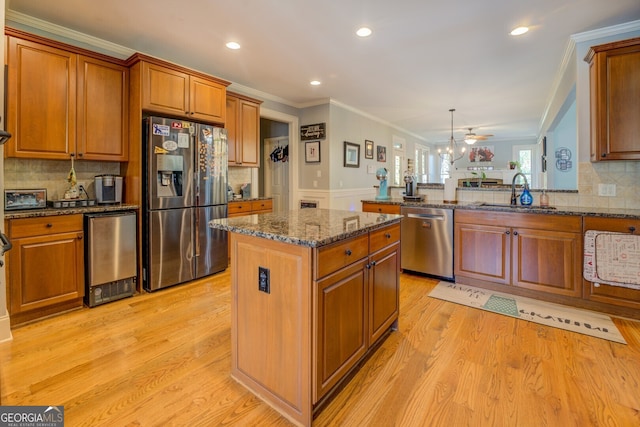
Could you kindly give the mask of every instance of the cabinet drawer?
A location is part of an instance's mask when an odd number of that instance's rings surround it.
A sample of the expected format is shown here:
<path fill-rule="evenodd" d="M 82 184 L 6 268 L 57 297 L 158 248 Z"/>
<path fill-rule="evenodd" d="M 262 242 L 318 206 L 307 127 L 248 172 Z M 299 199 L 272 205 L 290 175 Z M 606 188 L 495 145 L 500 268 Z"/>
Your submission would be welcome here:
<path fill-rule="evenodd" d="M 59 216 L 43 217 L 18 219 L 10 220 L 10 226 L 9 233 L 11 239 L 26 237 L 51 234 L 78 231 L 83 231 L 83 215 L 63 215 Z"/>
<path fill-rule="evenodd" d="M 251 204 L 251 210 L 254 211 L 272 211 L 272 200 L 259 200 L 257 201 L 252 201 Z"/>
<path fill-rule="evenodd" d="M 251 209 L 251 202 L 233 202 L 228 204 L 228 213 L 229 215 L 236 214 L 250 213 Z"/>
<path fill-rule="evenodd" d="M 369 239 L 367 234 L 350 239 L 346 241 L 325 246 L 318 249 L 316 259 L 316 279 L 323 277 L 367 256 L 368 254 Z"/>
<path fill-rule="evenodd" d="M 396 242 L 400 240 L 400 225 L 399 223 L 377 230 L 370 232 L 370 254 L 377 251 Z"/>
<path fill-rule="evenodd" d="M 626 233 L 632 233 L 630 232 L 640 233 L 640 220 L 636 219 L 618 218 L 587 217 L 586 217 L 584 219 L 584 231 L 593 230 Z"/>
<path fill-rule="evenodd" d="M 400 205 L 389 204 L 375 203 L 363 202 L 362 207 L 363 212 L 383 213 L 394 214 L 400 214 Z"/>

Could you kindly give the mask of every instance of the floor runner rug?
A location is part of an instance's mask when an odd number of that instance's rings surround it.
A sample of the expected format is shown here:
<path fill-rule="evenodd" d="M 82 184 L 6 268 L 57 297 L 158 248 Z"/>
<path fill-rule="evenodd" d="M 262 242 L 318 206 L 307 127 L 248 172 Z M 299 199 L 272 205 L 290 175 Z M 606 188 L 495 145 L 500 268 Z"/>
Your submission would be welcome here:
<path fill-rule="evenodd" d="M 626 342 L 609 316 L 603 314 L 523 297 L 460 284 L 440 281 L 429 295 L 431 297 L 509 316 L 545 325 L 625 344 Z"/>

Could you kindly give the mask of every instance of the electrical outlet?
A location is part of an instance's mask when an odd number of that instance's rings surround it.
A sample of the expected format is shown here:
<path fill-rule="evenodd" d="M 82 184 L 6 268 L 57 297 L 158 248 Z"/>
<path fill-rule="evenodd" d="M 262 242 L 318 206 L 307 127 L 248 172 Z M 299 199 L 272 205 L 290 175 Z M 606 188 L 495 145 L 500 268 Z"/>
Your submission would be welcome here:
<path fill-rule="evenodd" d="M 258 289 L 260 292 L 264 292 L 268 294 L 270 293 L 270 270 L 267 268 L 259 266 L 258 279 Z"/>
<path fill-rule="evenodd" d="M 599 196 L 608 197 L 615 197 L 616 195 L 616 185 L 614 184 L 604 184 L 600 183 L 602 184 L 598 184 L 598 194 Z"/>

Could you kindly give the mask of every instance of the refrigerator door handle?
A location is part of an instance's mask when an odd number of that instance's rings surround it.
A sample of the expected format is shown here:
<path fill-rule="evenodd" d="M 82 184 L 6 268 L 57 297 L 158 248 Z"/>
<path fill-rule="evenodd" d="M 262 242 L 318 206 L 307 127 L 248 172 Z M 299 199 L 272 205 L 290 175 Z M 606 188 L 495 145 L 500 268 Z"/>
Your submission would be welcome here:
<path fill-rule="evenodd" d="M 195 234 L 194 232 L 195 237 L 194 242 L 195 248 L 194 253 L 194 257 L 199 257 L 200 253 L 200 241 L 199 230 L 198 232 L 200 225 L 200 209 L 194 209 L 195 213 L 195 228 L 194 226 Z"/>

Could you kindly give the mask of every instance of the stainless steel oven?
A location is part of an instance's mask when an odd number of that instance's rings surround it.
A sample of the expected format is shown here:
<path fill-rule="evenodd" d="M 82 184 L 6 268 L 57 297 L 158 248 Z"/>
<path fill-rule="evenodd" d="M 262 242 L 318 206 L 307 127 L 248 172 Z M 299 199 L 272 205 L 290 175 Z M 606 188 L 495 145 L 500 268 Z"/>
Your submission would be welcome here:
<path fill-rule="evenodd" d="M 453 209 L 403 206 L 400 211 L 403 216 L 401 224 L 401 269 L 423 273 L 452 281 L 454 280 L 453 265 L 453 249 L 454 245 L 453 230 Z"/>

